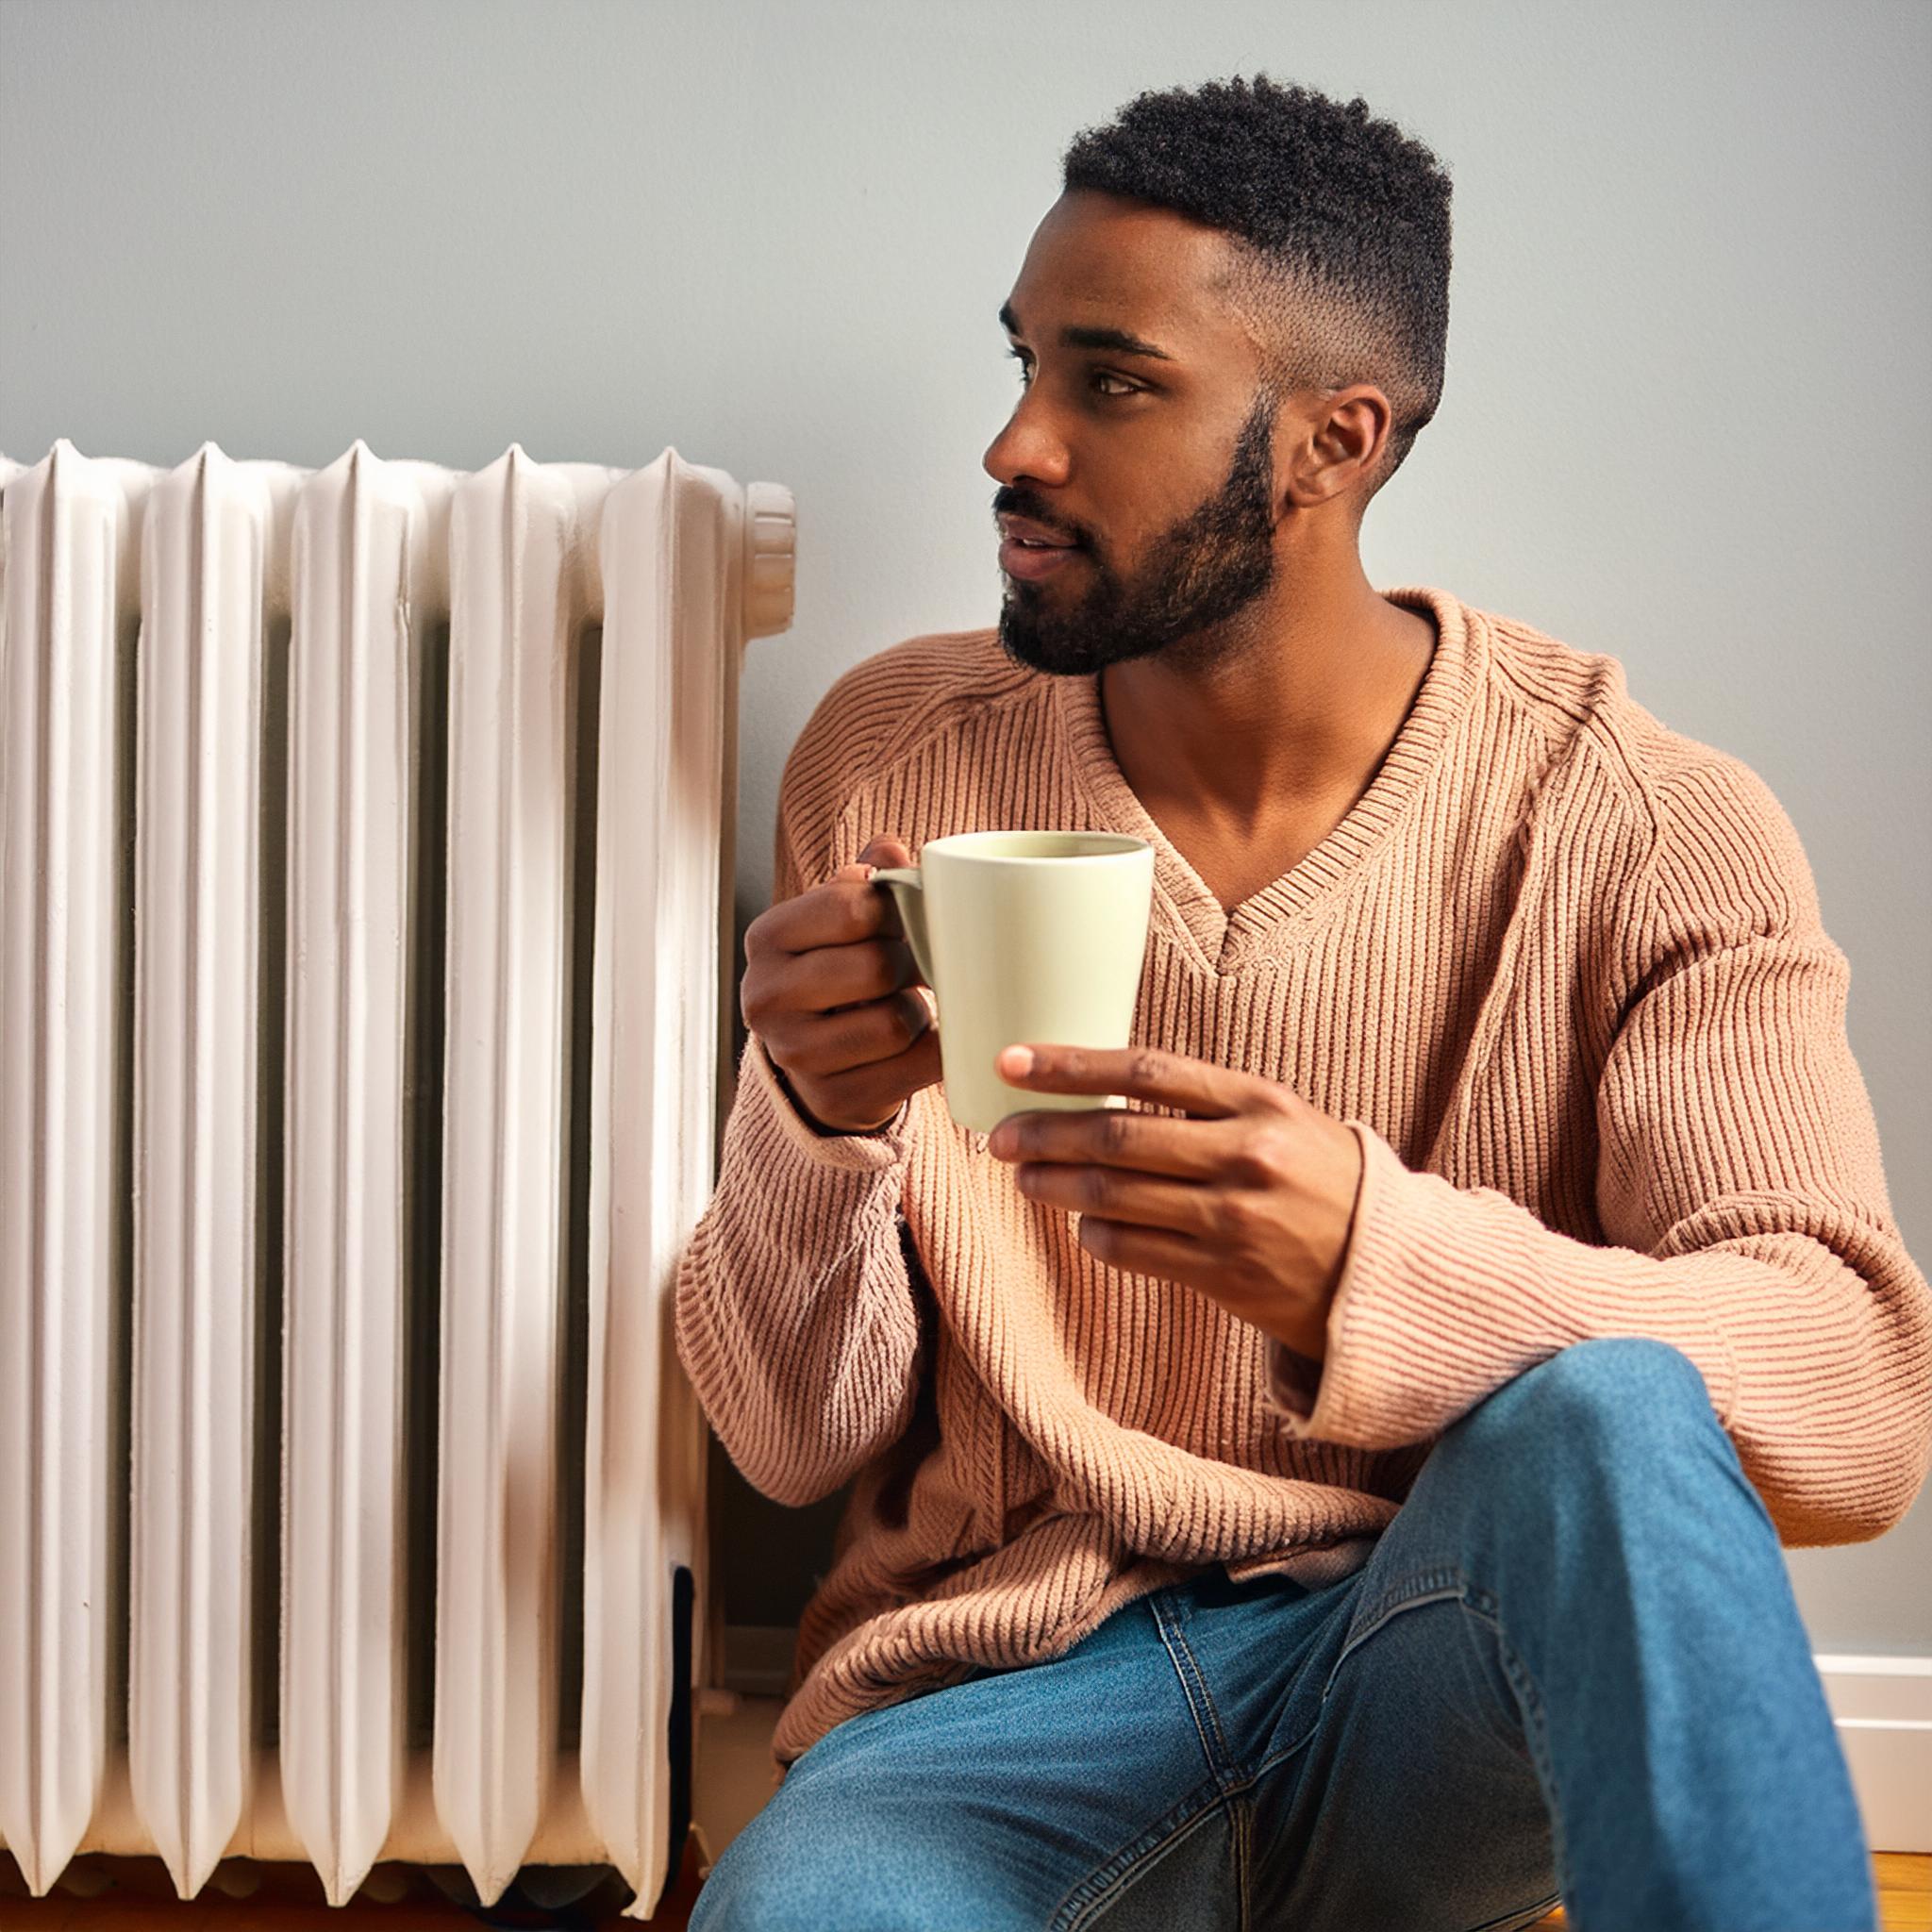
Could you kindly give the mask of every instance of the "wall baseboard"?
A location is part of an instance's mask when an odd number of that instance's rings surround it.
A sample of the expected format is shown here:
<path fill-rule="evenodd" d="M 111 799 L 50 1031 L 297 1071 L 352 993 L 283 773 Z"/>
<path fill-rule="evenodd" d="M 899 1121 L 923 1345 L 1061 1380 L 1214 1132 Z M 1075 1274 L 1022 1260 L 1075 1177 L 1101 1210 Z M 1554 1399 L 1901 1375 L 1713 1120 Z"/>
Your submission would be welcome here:
<path fill-rule="evenodd" d="M 1932 1656 L 1859 1656 L 1821 1654 L 1816 1658 L 1864 1820 L 1869 1844 L 1874 1851 L 1932 1854 Z"/>
<path fill-rule="evenodd" d="M 1836 1723 L 1864 1820 L 1869 1844 L 1874 1851 L 1932 1854 L 1932 1656 L 1869 1656 L 1820 1654 L 1815 1659 Z M 726 1625 L 724 1633 L 724 1688 L 749 1695 L 782 1697 L 797 1634 L 791 1626 Z"/>

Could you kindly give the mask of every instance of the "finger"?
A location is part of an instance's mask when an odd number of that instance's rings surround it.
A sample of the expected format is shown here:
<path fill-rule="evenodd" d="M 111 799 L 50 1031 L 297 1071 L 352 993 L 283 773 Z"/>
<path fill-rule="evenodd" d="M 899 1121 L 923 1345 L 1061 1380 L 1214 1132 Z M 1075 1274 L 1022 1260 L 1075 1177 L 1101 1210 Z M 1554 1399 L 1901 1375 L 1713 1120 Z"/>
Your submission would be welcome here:
<path fill-rule="evenodd" d="M 912 856 L 904 843 L 896 838 L 880 835 L 870 840 L 860 854 L 862 875 L 870 881 L 874 868 L 908 868 L 913 865 Z M 880 931 L 903 941 L 906 935 L 896 897 L 886 882 L 873 880 L 872 891 L 880 908 Z"/>
<path fill-rule="evenodd" d="M 908 947 L 902 941 L 873 940 L 780 958 L 773 964 L 764 992 L 769 1003 L 800 1011 L 823 1014 L 885 997 L 918 981 L 918 974 Z"/>
<path fill-rule="evenodd" d="M 1223 1118 L 1239 1111 L 1247 1076 L 1177 1055 L 1147 1047 L 1102 1049 L 1029 1042 L 1004 1050 L 996 1058 L 996 1072 L 1013 1086 L 1043 1091 L 1126 1095 L 1176 1108 L 1198 1118 Z M 1021 1056 L 1031 1055 L 1029 1066 Z"/>
<path fill-rule="evenodd" d="M 932 1029 L 929 1012 L 913 990 L 836 1012 L 818 1015 L 793 1014 L 781 1017 L 763 1031 L 769 1050 L 790 1071 L 823 1080 L 894 1058 L 915 1045 Z"/>
<path fill-rule="evenodd" d="M 753 925 L 761 941 L 781 952 L 800 953 L 882 937 L 899 937 L 899 929 L 888 892 L 868 883 L 861 866 L 842 868 L 822 886 L 770 908 Z M 753 941 L 748 930 L 746 943 L 749 950 Z"/>
<path fill-rule="evenodd" d="M 907 1094 L 939 1082 L 941 1072 L 937 1038 L 928 1032 L 898 1054 L 826 1075 L 811 1076 L 813 1089 L 830 1111 L 851 1120 L 879 1120 L 891 1111 Z"/>
<path fill-rule="evenodd" d="M 1170 1180 L 1113 1168 L 1027 1162 L 1015 1169 L 1015 1187 L 1027 1201 L 1089 1217 L 1173 1232 L 1202 1242 L 1212 1238 L 1219 1210 L 1219 1191 L 1200 1183 Z"/>
<path fill-rule="evenodd" d="M 1250 1124 L 1238 1118 L 1227 1122 L 1186 1119 L 1124 1108 L 1098 1108 L 1088 1111 L 1037 1110 L 1014 1113 L 999 1123 L 989 1141 L 989 1152 L 1002 1159 L 1095 1165 L 1198 1181 L 1227 1178 L 1231 1162 L 1241 1151 Z"/>
<path fill-rule="evenodd" d="M 1224 1272 L 1211 1247 L 1184 1234 L 1130 1224 L 1104 1218 L 1083 1217 L 1076 1235 L 1081 1246 L 1104 1263 L 1124 1273 L 1144 1274 L 1172 1281 L 1220 1301 L 1225 1293 Z"/>

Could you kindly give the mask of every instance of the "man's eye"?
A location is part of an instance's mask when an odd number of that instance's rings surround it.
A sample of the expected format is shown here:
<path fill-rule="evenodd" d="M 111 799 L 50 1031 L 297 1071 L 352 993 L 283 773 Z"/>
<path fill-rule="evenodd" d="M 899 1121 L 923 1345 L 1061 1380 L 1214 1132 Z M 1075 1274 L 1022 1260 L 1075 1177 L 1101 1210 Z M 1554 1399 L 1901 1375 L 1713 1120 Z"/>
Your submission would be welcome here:
<path fill-rule="evenodd" d="M 1106 371 L 1094 371 L 1091 378 L 1101 395 L 1116 398 L 1138 393 L 1138 386 Z M 1023 389 L 1030 387 L 1032 373 L 1030 358 L 1022 350 L 1010 347 L 1006 353 L 1020 365 L 1021 385 Z M 1108 384 L 1116 385 L 1110 388 L 1099 386 Z"/>

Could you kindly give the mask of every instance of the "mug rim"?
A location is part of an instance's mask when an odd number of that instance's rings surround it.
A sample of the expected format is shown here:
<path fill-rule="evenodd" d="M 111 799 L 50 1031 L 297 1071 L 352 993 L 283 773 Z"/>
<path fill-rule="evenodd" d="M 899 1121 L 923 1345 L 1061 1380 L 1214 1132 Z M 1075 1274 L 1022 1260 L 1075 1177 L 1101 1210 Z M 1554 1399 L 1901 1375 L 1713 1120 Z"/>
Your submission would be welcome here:
<path fill-rule="evenodd" d="M 1027 866 L 1074 862 L 1097 863 L 1133 858 L 1141 853 L 1153 854 L 1151 842 L 1129 835 L 1066 827 L 992 829 L 947 835 L 924 842 L 918 862 L 923 864 L 927 856 L 971 858 L 978 862 Z M 977 841 L 1019 838 L 1075 839 L 1100 842 L 1104 850 L 1035 854 L 1005 852 L 974 852 L 969 848 Z"/>

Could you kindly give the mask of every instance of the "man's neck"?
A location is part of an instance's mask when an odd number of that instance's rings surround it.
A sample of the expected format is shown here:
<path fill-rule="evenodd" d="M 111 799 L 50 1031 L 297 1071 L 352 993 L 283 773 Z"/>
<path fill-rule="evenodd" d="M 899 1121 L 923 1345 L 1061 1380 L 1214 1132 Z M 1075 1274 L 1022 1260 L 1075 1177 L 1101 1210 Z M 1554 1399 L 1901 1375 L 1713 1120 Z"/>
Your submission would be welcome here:
<path fill-rule="evenodd" d="M 1141 803 L 1165 829 L 1171 818 L 1226 841 L 1269 836 L 1286 824 L 1320 825 L 1309 845 L 1342 817 L 1366 789 L 1407 717 L 1432 658 L 1436 633 L 1429 618 L 1391 603 L 1373 590 L 1357 565 L 1324 583 L 1301 579 L 1291 607 L 1249 610 L 1246 646 L 1204 668 L 1163 654 L 1109 666 L 1101 677 L 1101 705 L 1116 761 Z"/>

